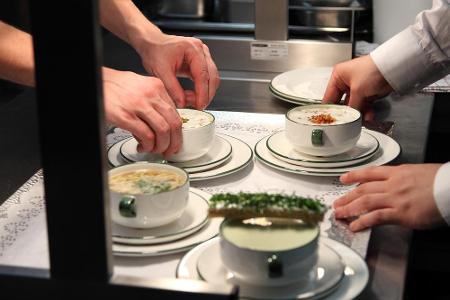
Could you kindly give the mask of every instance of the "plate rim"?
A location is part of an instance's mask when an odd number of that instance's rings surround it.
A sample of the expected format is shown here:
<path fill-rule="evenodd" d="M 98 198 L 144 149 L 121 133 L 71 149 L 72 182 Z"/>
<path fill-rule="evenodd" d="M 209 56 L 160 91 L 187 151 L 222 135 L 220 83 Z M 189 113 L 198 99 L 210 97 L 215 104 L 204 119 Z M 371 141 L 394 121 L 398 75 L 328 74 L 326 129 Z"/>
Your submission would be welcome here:
<path fill-rule="evenodd" d="M 112 232 L 112 238 L 114 242 L 114 238 L 119 238 L 123 240 L 133 240 L 148 241 L 163 238 L 169 237 L 175 235 L 181 235 L 188 232 L 192 231 L 192 233 L 193 233 L 201 228 L 208 222 L 208 214 L 206 214 L 202 221 L 195 226 L 193 227 L 176 233 L 163 235 L 161 236 L 153 237 L 155 236 L 149 237 L 138 238 L 115 235 Z M 191 187 L 190 186 L 189 191 L 189 192 L 195 194 L 209 206 L 209 202 L 206 198 L 194 191 L 193 191 Z M 116 243 L 125 244 L 127 243 L 115 241 Z M 141 245 L 145 245 L 143 244 L 138 244 Z M 132 244 L 128 244 L 126 245 L 130 245 Z M 136 242 L 135 244 L 132 245 L 136 245 Z"/>
<path fill-rule="evenodd" d="M 281 166 L 279 166 L 267 160 L 260 155 L 256 149 L 259 144 L 265 139 L 266 139 L 270 136 L 268 135 L 259 140 L 255 145 L 254 150 L 255 155 L 258 160 L 264 164 L 278 170 L 300 175 L 321 176 L 339 176 L 352 170 L 347 170 L 332 172 L 320 172 L 320 168 L 318 171 L 300 170 L 296 167 L 305 168 L 307 167 L 303 167 L 296 165 L 291 165 L 296 169 L 291 169 Z M 378 134 L 383 135 L 392 140 L 398 148 L 398 152 L 395 157 L 394 157 L 387 162 L 382 165 L 384 165 L 389 163 L 393 161 L 399 157 L 402 152 L 401 145 L 395 140 L 391 137 L 379 132 L 368 130 L 369 131 L 375 133 L 373 134 Z M 351 166 L 346 167 L 338 167 L 343 169 Z M 326 168 L 329 169 L 334 169 L 332 168 Z M 382 147 L 379 148 L 382 149 Z"/>
<path fill-rule="evenodd" d="M 267 138 L 266 142 L 266 146 L 269 150 L 272 153 L 284 158 L 294 161 L 302 162 L 315 163 L 321 164 L 324 163 L 324 164 L 339 163 L 348 162 L 358 160 L 365 158 L 369 159 L 371 157 L 377 152 L 380 147 L 380 143 L 376 137 L 369 133 L 368 133 L 366 129 L 362 129 L 362 132 L 369 135 L 370 136 L 376 141 L 376 147 L 369 153 L 354 159 L 341 160 L 335 161 L 315 161 L 300 159 L 296 159 L 289 157 L 286 156 L 276 152 L 276 151 L 269 146 L 269 140 L 275 135 L 284 132 L 284 130 L 279 131 L 272 134 Z"/>
<path fill-rule="evenodd" d="M 222 162 L 224 162 L 231 157 L 233 150 L 233 148 L 231 144 L 225 139 L 217 134 L 215 134 L 215 137 L 219 137 L 220 138 L 227 143 L 229 147 L 229 151 L 228 152 L 225 156 L 220 159 L 210 162 L 198 165 L 186 167 L 183 167 L 177 166 L 177 162 L 174 162 L 168 161 L 168 163 L 184 169 L 196 168 L 208 166 L 214 164 L 219 164 Z M 130 163 L 131 163 L 141 162 L 128 159 L 122 152 L 122 148 L 124 144 L 133 138 L 132 136 L 130 139 L 122 143 L 120 147 L 119 152 L 122 158 L 126 161 Z"/>
<path fill-rule="evenodd" d="M 348 295 L 347 298 L 343 298 L 346 300 L 353 299 L 362 293 L 365 288 L 366 288 L 370 278 L 370 272 L 367 263 L 364 258 L 357 252 L 353 249 L 347 245 L 341 242 L 332 239 L 326 236 L 321 236 L 321 239 L 327 246 L 332 247 L 337 245 L 352 254 L 346 256 L 353 256 L 353 259 L 359 261 L 355 264 L 361 265 L 364 270 L 360 275 L 363 283 L 359 289 L 353 294 Z M 183 278 L 180 272 L 181 267 L 195 252 L 195 248 L 206 247 L 208 243 L 212 243 L 213 239 L 210 240 L 202 244 L 195 247 L 188 252 L 181 258 L 177 264 L 175 272 L 175 278 Z M 339 286 L 327 295 L 333 297 L 333 293 L 338 292 L 339 290 Z M 341 257 L 345 263 L 345 255 L 343 256 L 340 252 L 336 251 Z M 344 275 L 344 281 L 347 277 L 349 281 L 352 276 Z M 344 264 L 344 265 L 349 266 L 349 264 Z M 336 299 L 338 298 L 330 298 L 332 299 Z M 213 238 L 215 239 L 219 237 Z"/>

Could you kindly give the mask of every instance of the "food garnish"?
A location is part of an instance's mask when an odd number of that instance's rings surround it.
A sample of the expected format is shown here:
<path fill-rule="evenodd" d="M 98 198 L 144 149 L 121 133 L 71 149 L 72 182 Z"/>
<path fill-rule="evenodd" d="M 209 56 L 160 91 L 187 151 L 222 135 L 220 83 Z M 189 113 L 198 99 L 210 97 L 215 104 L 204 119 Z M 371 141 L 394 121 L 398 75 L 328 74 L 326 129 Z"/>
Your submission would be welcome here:
<path fill-rule="evenodd" d="M 316 124 L 330 124 L 335 122 L 336 120 L 334 117 L 327 113 L 323 113 L 323 114 L 314 115 L 309 117 L 309 121 Z"/>
<path fill-rule="evenodd" d="M 188 118 L 181 117 L 183 123 L 187 123 L 189 120 Z"/>
<path fill-rule="evenodd" d="M 292 195 L 261 193 L 247 193 L 241 192 L 236 194 L 226 193 L 216 194 L 210 199 L 209 212 L 209 217 L 220 217 L 242 219 L 261 217 L 291 218 L 300 219 L 305 223 L 316 224 L 322 220 L 327 208 L 319 200 Z"/>

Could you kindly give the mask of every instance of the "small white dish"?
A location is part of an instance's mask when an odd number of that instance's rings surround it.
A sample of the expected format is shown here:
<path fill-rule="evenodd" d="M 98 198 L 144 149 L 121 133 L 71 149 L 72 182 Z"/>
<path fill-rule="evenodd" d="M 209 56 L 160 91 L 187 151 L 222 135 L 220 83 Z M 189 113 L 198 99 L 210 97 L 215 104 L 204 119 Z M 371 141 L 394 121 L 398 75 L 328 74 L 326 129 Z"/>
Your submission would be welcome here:
<path fill-rule="evenodd" d="M 328 294 L 326 293 L 315 296 L 311 295 L 308 299 L 317 299 L 317 298 L 329 300 L 348 300 L 353 299 L 359 295 L 368 283 L 369 277 L 369 272 L 366 264 L 363 258 L 350 248 L 343 244 L 327 238 L 321 237 L 320 243 L 334 250 L 340 256 L 345 267 L 344 271 L 344 275 L 341 281 L 332 288 L 328 290 Z M 205 250 L 218 242 L 218 238 L 211 240 L 196 247 L 190 251 L 183 257 L 178 265 L 176 273 L 177 278 L 191 279 L 196 280 L 204 280 L 199 273 L 198 263 Z M 295 294 L 288 297 L 283 297 L 287 291 L 281 289 L 280 294 L 276 295 L 271 299 L 288 299 L 301 299 Z M 226 276 L 215 279 L 220 280 L 222 284 L 226 282 Z M 243 299 L 243 293 L 242 286 L 240 290 L 241 299 Z M 257 299 L 267 299 L 263 293 L 264 298 L 254 298 Z M 253 290 L 261 289 L 261 287 L 257 287 Z M 216 261 L 209 261 L 212 263 L 216 263 Z"/>
<path fill-rule="evenodd" d="M 281 94 L 281 93 L 276 91 L 270 84 L 269 86 L 269 90 L 274 97 L 280 100 L 294 104 L 298 105 L 302 105 L 317 104 L 321 103 L 321 100 L 312 100 L 297 98 L 293 98 L 286 95 Z"/>
<path fill-rule="evenodd" d="M 231 157 L 232 153 L 232 146 L 227 140 L 220 136 L 216 135 L 213 142 L 210 150 L 204 155 L 199 158 L 193 160 L 182 162 L 170 162 L 170 164 L 184 169 L 189 173 L 199 172 L 211 169 L 221 164 Z M 163 160 L 165 159 L 160 155 L 149 153 L 140 153 L 135 150 L 139 142 L 135 138 L 131 138 L 123 143 L 120 148 L 120 152 L 124 160 L 131 162 Z"/>
<path fill-rule="evenodd" d="M 167 243 L 148 245 L 129 245 L 114 243 L 112 247 L 113 254 L 117 256 L 136 257 L 151 257 L 183 252 L 187 251 L 204 242 L 218 235 L 220 225 L 224 218 L 212 218 L 198 231 L 181 239 Z M 212 195 L 198 189 L 192 189 L 199 195 L 208 200 Z"/>
<path fill-rule="evenodd" d="M 298 100 L 306 102 L 315 103 L 321 102 L 326 90 L 327 85 L 332 73 L 332 67 L 316 67 L 314 68 L 302 68 L 289 71 L 279 74 L 271 81 L 270 86 L 275 92 L 284 98 L 292 100 Z"/>
<path fill-rule="evenodd" d="M 363 129 L 355 147 L 348 151 L 339 155 L 324 157 L 313 156 L 301 153 L 295 150 L 287 138 L 284 131 L 277 132 L 271 135 L 267 140 L 266 145 L 270 152 L 278 159 L 288 162 L 288 163 L 305 167 L 322 168 L 328 168 L 343 167 L 357 164 L 366 161 L 374 155 L 379 148 L 379 142 L 375 137 Z"/>
<path fill-rule="evenodd" d="M 347 105 L 329 104 L 318 104 L 314 105 L 297 106 L 291 109 L 285 114 L 285 135 L 294 148 L 300 152 L 315 156 L 334 156 L 345 152 L 353 148 L 356 144 L 360 136 L 362 128 L 362 116 L 359 111 Z"/>
<path fill-rule="evenodd" d="M 339 255 L 327 246 L 319 244 L 318 253 L 318 260 L 313 270 L 304 274 L 300 273 L 296 281 L 287 285 L 277 286 L 251 285 L 233 276 L 224 266 L 220 256 L 220 238 L 216 238 L 208 242 L 210 246 L 203 250 L 197 262 L 197 270 L 201 278 L 206 282 L 219 285 L 225 282 L 229 284 L 234 284 L 239 286 L 240 296 L 244 298 L 263 299 L 309 299 L 313 297 L 323 296 L 333 291 L 344 277 L 344 265 Z"/>
<path fill-rule="evenodd" d="M 339 176 L 347 172 L 370 166 L 380 166 L 388 163 L 395 159 L 400 154 L 401 150 L 400 145 L 392 138 L 384 134 L 370 130 L 366 131 L 378 140 L 380 146 L 376 154 L 369 159 L 357 165 L 334 168 L 317 168 L 298 166 L 281 160 L 273 156 L 267 147 L 267 139 L 271 136 L 267 136 L 261 139 L 255 146 L 255 155 L 260 162 L 272 168 L 291 173 L 303 175 L 318 176 Z"/>
<path fill-rule="evenodd" d="M 190 182 L 214 179 L 235 173 L 243 169 L 252 162 L 253 152 L 249 145 L 241 140 L 231 136 L 223 134 L 218 135 L 230 143 L 233 148 L 231 157 L 213 168 L 205 171 L 193 172 L 188 167 L 184 170 L 190 174 Z M 123 159 L 120 153 L 120 147 L 126 140 L 122 140 L 111 146 L 108 151 L 107 155 L 109 164 L 113 167 L 129 163 Z"/>
<path fill-rule="evenodd" d="M 198 189 L 190 188 L 189 195 L 189 199 L 185 210 L 181 217 L 167 225 L 149 229 L 138 229 L 122 226 L 113 222 L 112 225 L 112 240 L 117 243 L 127 244 L 142 245 L 165 243 L 180 239 L 192 234 L 205 226 L 208 220 L 208 201 L 198 193 Z"/>

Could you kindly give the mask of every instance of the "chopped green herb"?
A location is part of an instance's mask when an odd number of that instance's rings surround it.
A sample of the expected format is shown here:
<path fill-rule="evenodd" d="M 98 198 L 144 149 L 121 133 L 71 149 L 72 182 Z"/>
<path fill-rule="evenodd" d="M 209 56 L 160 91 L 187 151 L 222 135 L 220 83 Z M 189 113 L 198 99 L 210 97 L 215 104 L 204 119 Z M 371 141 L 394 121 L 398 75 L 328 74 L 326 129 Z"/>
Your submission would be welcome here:
<path fill-rule="evenodd" d="M 183 117 L 181 118 L 183 123 L 187 123 L 189 120 L 190 119 L 186 118 Z"/>

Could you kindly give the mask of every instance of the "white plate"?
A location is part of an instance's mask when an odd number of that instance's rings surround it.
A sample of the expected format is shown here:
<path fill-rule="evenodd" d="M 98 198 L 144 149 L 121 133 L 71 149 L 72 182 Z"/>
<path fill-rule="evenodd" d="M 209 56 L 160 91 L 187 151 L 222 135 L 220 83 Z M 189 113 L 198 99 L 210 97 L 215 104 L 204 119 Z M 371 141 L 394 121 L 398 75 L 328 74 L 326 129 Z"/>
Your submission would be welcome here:
<path fill-rule="evenodd" d="M 363 128 L 359 139 L 354 148 L 344 153 L 329 157 L 320 157 L 303 154 L 295 150 L 285 135 L 285 131 L 281 131 L 273 134 L 267 139 L 267 147 L 269 150 L 275 157 L 288 163 L 305 167 L 320 168 L 331 168 L 348 166 L 357 164 L 367 160 L 373 156 L 379 148 L 379 144 L 378 140 L 364 129 Z"/>
<path fill-rule="evenodd" d="M 331 292 L 336 288 L 344 276 L 344 265 L 339 255 L 327 246 L 320 243 L 318 250 L 318 262 L 311 272 L 305 274 L 299 273 L 298 280 L 294 283 L 282 286 L 272 287 L 250 285 L 234 277 L 226 268 L 221 261 L 220 248 L 220 238 L 216 238 L 208 242 L 208 247 L 204 248 L 197 262 L 197 270 L 201 278 L 207 282 L 219 285 L 225 283 L 239 285 L 239 294 L 242 298 L 265 299 L 308 299 L 322 297 Z"/>
<path fill-rule="evenodd" d="M 399 144 L 394 140 L 388 136 L 378 132 L 370 130 L 366 130 L 378 140 L 380 145 L 379 149 L 373 157 L 366 161 L 357 165 L 335 168 L 315 168 L 298 166 L 278 159 L 271 154 L 266 145 L 269 136 L 262 138 L 255 146 L 255 155 L 259 161 L 273 168 L 290 173 L 315 176 L 338 176 L 350 171 L 370 166 L 378 166 L 386 164 L 395 159 L 400 153 L 401 149 Z"/>
<path fill-rule="evenodd" d="M 239 171 L 243 169 L 252 162 L 253 154 L 251 147 L 241 140 L 231 136 L 222 134 L 221 136 L 229 142 L 232 146 L 233 152 L 231 158 L 223 164 L 213 169 L 201 172 L 194 173 L 189 175 L 191 181 L 197 181 L 213 179 L 221 177 L 226 176 Z"/>
<path fill-rule="evenodd" d="M 112 251 L 114 255 L 132 257 L 148 257 L 165 255 L 187 251 L 200 244 L 218 235 L 220 225 L 224 218 L 212 218 L 198 231 L 184 238 L 169 243 L 149 245 L 128 245 L 113 243 Z M 210 194 L 200 190 L 196 190 L 197 193 L 207 200 L 212 196 Z"/>
<path fill-rule="evenodd" d="M 208 222 L 208 201 L 199 194 L 199 190 L 191 187 L 190 189 L 189 198 L 186 209 L 180 218 L 175 221 L 163 226 L 147 229 L 139 229 L 122 226 L 113 222 L 112 223 L 112 239 L 114 242 L 126 244 L 152 244 L 165 243 L 183 238 L 201 229 Z"/>
<path fill-rule="evenodd" d="M 244 142 L 234 137 L 220 133 L 220 136 L 231 144 L 233 151 L 231 157 L 214 168 L 209 170 L 198 172 L 192 172 L 188 169 L 184 169 L 189 173 L 190 181 L 196 181 L 207 180 L 222 177 L 239 171 L 243 169 L 252 162 L 253 152 L 251 148 Z M 108 153 L 108 159 L 110 166 L 115 167 L 129 163 L 123 159 L 120 153 L 120 147 L 126 140 L 122 141 L 118 142 L 109 148 Z"/>
<path fill-rule="evenodd" d="M 269 86 L 269 90 L 274 97 L 281 100 L 298 105 L 321 104 L 320 103 L 322 102 L 318 100 L 310 100 L 298 98 L 293 98 L 286 96 L 288 95 L 283 95 L 275 90 L 274 89 L 270 84 Z"/>
<path fill-rule="evenodd" d="M 197 159 L 184 162 L 169 162 L 173 165 L 184 169 L 188 172 L 191 173 L 203 171 L 211 169 L 224 162 L 232 156 L 232 146 L 227 140 L 219 136 L 216 136 L 212 146 L 208 153 Z M 149 153 L 141 153 L 137 152 L 138 141 L 134 138 L 130 138 L 121 145 L 120 152 L 124 159 L 130 162 L 164 160 L 164 158 L 160 155 Z"/>
<path fill-rule="evenodd" d="M 332 72 L 332 67 L 317 67 L 315 68 L 301 68 L 282 73 L 276 76 L 270 83 L 272 89 L 277 93 L 285 98 L 315 103 L 321 101 L 325 93 L 328 82 Z"/>
<path fill-rule="evenodd" d="M 334 290 L 326 296 L 322 295 L 318 296 L 322 299 L 331 300 L 348 300 L 353 299 L 359 295 L 368 283 L 369 273 L 367 266 L 363 258 L 350 248 L 343 244 L 327 238 L 321 237 L 320 242 L 337 252 L 340 256 L 345 266 L 344 277 Z M 180 262 L 177 268 L 176 274 L 177 278 L 191 279 L 196 280 L 202 280 L 197 269 L 197 264 L 200 257 L 204 250 L 208 248 L 215 241 L 213 240 L 198 246 L 187 253 Z"/>

